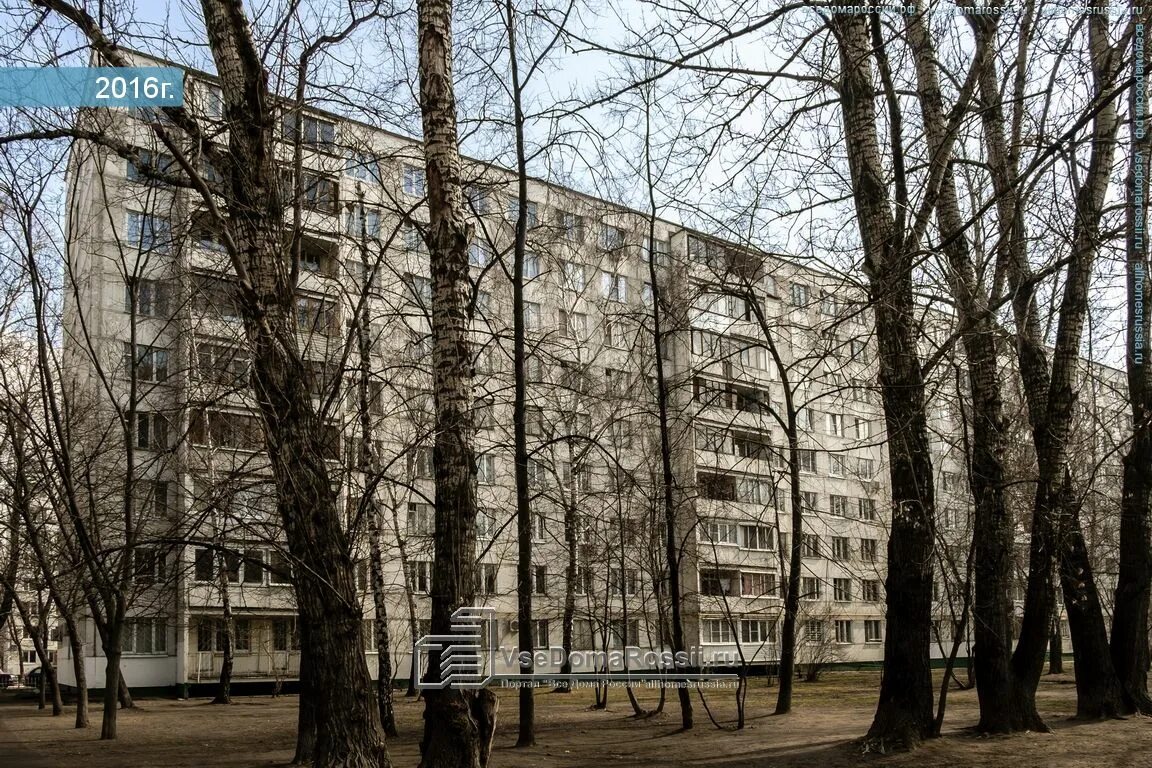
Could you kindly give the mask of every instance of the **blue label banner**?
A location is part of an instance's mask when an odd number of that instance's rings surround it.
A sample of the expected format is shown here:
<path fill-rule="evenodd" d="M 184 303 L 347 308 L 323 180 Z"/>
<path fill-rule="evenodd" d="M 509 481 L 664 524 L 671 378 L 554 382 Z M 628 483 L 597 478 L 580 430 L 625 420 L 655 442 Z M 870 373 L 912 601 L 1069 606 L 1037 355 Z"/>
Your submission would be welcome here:
<path fill-rule="evenodd" d="M 61 67 L 27 68 L 0 68 L 0 107 L 147 107 L 182 106 L 184 102 L 184 72 L 177 67 Z"/>

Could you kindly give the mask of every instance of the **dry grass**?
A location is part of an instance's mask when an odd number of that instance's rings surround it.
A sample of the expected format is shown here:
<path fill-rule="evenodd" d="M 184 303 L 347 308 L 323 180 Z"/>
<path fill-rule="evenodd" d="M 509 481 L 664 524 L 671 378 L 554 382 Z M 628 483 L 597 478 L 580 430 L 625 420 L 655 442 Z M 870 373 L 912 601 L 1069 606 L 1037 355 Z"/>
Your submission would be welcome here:
<path fill-rule="evenodd" d="M 862 757 L 854 743 L 868 728 L 875 701 L 877 673 L 829 672 L 821 682 L 797 684 L 794 713 L 785 717 L 770 716 L 776 689 L 754 680 L 748 698 L 748 725 L 742 732 L 723 731 L 711 726 L 696 694 L 697 728 L 681 734 L 675 695 L 670 696 L 662 714 L 635 719 L 623 690 L 613 689 L 607 710 L 592 710 L 592 692 L 584 690 L 565 695 L 538 692 L 538 747 L 528 750 L 514 750 L 516 691 L 502 690 L 502 716 L 492 763 L 494 768 L 703 765 L 720 767 L 837 768 L 855 765 L 917 767 L 938 766 L 1079 768 L 1152 766 L 1152 723 L 1145 719 L 1084 723 L 1068 720 L 1074 709 L 1074 687 L 1070 676 L 1045 677 L 1040 690 L 1041 708 L 1054 733 L 980 739 L 969 731 L 977 718 L 975 692 L 952 690 L 944 736 L 909 754 Z M 120 740 L 100 743 L 96 726 L 85 731 L 73 730 L 69 716 L 54 718 L 25 701 L 0 703 L 0 767 L 83 766 L 89 768 L 211 766 L 282 766 L 293 754 L 296 698 L 241 697 L 230 707 L 213 706 L 205 700 L 143 700 L 135 711 L 121 711 Z M 398 715 L 402 736 L 388 744 L 396 766 L 416 766 L 422 709 L 420 702 L 399 699 Z M 728 725 L 735 712 L 731 691 L 712 691 L 707 697 L 714 714 Z M 653 708 L 658 697 L 656 691 L 638 690 L 642 705 Z"/>

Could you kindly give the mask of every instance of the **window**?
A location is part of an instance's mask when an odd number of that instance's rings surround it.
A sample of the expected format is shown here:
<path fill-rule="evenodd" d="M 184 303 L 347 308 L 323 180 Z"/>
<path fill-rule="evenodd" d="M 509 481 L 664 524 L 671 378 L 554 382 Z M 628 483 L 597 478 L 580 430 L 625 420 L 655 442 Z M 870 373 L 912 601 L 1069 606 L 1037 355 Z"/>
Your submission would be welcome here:
<path fill-rule="evenodd" d="M 131 618 L 126 620 L 122 638 L 122 650 L 124 654 L 146 655 L 166 654 L 167 624 L 166 619 L 161 617 L 151 618 Z"/>
<path fill-rule="evenodd" d="M 477 590 L 480 594 L 491 595 L 498 593 L 498 578 L 499 564 L 483 563 L 479 565 L 478 581 L 479 581 Z"/>
<path fill-rule="evenodd" d="M 742 544 L 745 549 L 755 550 L 770 551 L 774 549 L 774 541 L 773 530 L 770 526 L 747 525 L 741 525 Z"/>
<path fill-rule="evenodd" d="M 875 475 L 874 462 L 872 459 L 864 458 L 859 458 L 857 462 L 857 472 L 860 478 L 864 480 L 871 480 Z"/>
<path fill-rule="evenodd" d="M 630 569 L 609 568 L 609 596 L 625 595 L 630 596 L 638 595 L 640 578 L 638 569 Z"/>
<path fill-rule="evenodd" d="M 834 578 L 834 599 L 839 602 L 846 602 L 852 600 L 851 578 Z"/>
<path fill-rule="evenodd" d="M 849 497 L 833 494 L 829 496 L 829 513 L 834 516 L 841 517 L 849 517 Z"/>
<path fill-rule="evenodd" d="M 335 141 L 336 125 L 332 122 L 309 116 L 300 116 L 291 112 L 285 112 L 282 121 L 284 140 L 288 142 L 294 142 L 298 140 L 302 143 L 325 146 L 333 145 Z M 297 127 L 297 119 L 299 119 L 299 133 Z"/>
<path fill-rule="evenodd" d="M 409 577 L 409 588 L 414 592 L 420 594 L 426 594 L 430 592 L 432 576 L 432 563 L 428 561 L 411 561 L 408 563 Z"/>
<path fill-rule="evenodd" d="M 435 470 L 434 463 L 434 453 L 432 448 L 428 447 L 417 447 L 409 458 L 409 475 L 414 478 L 421 478 L 426 479 L 434 477 Z"/>
<path fill-rule="evenodd" d="M 579 292 L 584 290 L 586 286 L 585 273 L 585 266 L 580 263 L 569 261 L 562 261 L 561 266 L 562 270 L 560 284 L 562 288 Z"/>
<path fill-rule="evenodd" d="M 531 588 L 533 594 L 540 595 L 548 595 L 548 581 L 547 566 L 543 565 L 536 565 L 532 573 Z"/>
<path fill-rule="evenodd" d="M 145 252 L 149 251 L 166 252 L 171 245 L 171 223 L 166 219 L 159 216 L 130 211 L 127 214 L 127 224 L 126 231 L 127 245 Z"/>
<path fill-rule="evenodd" d="M 826 293 L 821 296 L 820 310 L 822 315 L 833 317 L 839 314 L 839 303 L 834 295 Z"/>
<path fill-rule="evenodd" d="M 816 451 L 811 449 L 801 449 L 798 451 L 799 457 L 799 468 L 801 472 L 813 474 L 817 473 L 817 466 Z"/>
<path fill-rule="evenodd" d="M 844 435 L 844 415 L 835 413 L 828 413 L 826 416 L 827 432 L 829 435 L 843 437 Z"/>
<path fill-rule="evenodd" d="M 431 306 L 432 294 L 432 286 L 430 278 L 416 275 L 411 273 L 406 273 L 403 279 L 408 291 L 409 296 L 417 305 L 427 308 Z"/>
<path fill-rule="evenodd" d="M 190 417 L 189 439 L 192 444 L 244 450 L 262 450 L 265 446 L 263 422 L 259 417 L 237 413 L 214 411 L 194 410 Z"/>
<path fill-rule="evenodd" d="M 540 330 L 541 324 L 541 304 L 534 302 L 524 302 L 524 313 L 523 317 L 525 330 L 530 331 Z"/>
<path fill-rule="evenodd" d="M 533 644 L 535 648 L 548 648 L 550 637 L 549 628 L 549 619 L 537 619 L 533 621 L 532 633 L 533 639 Z"/>
<path fill-rule="evenodd" d="M 852 626 L 853 622 L 850 620 L 835 620 L 835 627 L 836 643 L 841 644 L 850 644 L 853 642 L 852 635 Z"/>
<path fill-rule="evenodd" d="M 857 417 L 856 416 L 854 426 L 856 440 L 864 440 L 871 437 L 871 422 L 861 417 Z"/>
<path fill-rule="evenodd" d="M 851 339 L 849 342 L 850 359 L 858 362 L 868 362 L 869 358 L 869 354 L 867 345 L 865 341 L 861 339 Z"/>
<path fill-rule="evenodd" d="M 776 595 L 776 577 L 775 573 L 765 572 L 741 571 L 741 595 L 747 597 L 767 597 Z"/>
<path fill-rule="evenodd" d="M 882 620 L 870 619 L 864 621 L 865 627 L 865 643 L 878 643 L 882 642 Z"/>
<path fill-rule="evenodd" d="M 741 584 L 740 575 L 738 571 L 730 569 L 721 569 L 714 566 L 701 565 L 699 574 L 700 588 L 700 595 L 711 596 L 737 595 L 737 589 Z"/>
<path fill-rule="evenodd" d="M 287 554 L 281 550 L 274 549 L 269 551 L 269 583 L 273 585 L 287 585 L 292 583 L 292 569 L 290 560 Z"/>
<path fill-rule="evenodd" d="M 579 566 L 577 570 L 576 579 L 574 586 L 575 594 L 584 595 L 590 594 L 593 590 L 593 573 L 591 568 L 584 566 Z"/>
<path fill-rule="evenodd" d="M 825 629 L 824 622 L 817 620 L 808 620 L 804 622 L 803 633 L 803 637 L 805 641 L 818 643 L 824 641 Z"/>
<path fill-rule="evenodd" d="M 878 540 L 865 538 L 860 540 L 860 557 L 863 562 L 875 562 L 877 558 L 878 546 Z"/>
<path fill-rule="evenodd" d="M 760 619 L 742 619 L 740 623 L 741 631 L 741 642 L 752 644 L 775 644 L 775 621 Z"/>
<path fill-rule="evenodd" d="M 496 518 L 492 510 L 482 508 L 477 510 L 476 525 L 476 534 L 478 538 L 485 539 L 491 538 L 495 535 L 496 529 Z"/>
<path fill-rule="evenodd" d="M 573 312 L 569 312 L 565 310 L 559 310 L 558 318 L 559 332 L 560 337 L 581 341 L 587 338 L 587 315 L 582 313 Z"/>
<path fill-rule="evenodd" d="M 646 281 L 642 283 L 641 298 L 643 304 L 648 307 L 652 307 L 654 296 L 652 283 Z"/>
<path fill-rule="evenodd" d="M 584 239 L 584 217 L 573 213 L 562 211 L 557 212 L 557 220 L 565 240 L 576 243 L 582 243 Z"/>
<path fill-rule="evenodd" d="M 811 491 L 801 491 L 801 498 L 802 512 L 806 514 L 814 514 L 820 512 L 819 501 L 819 494 Z"/>
<path fill-rule="evenodd" d="M 857 500 L 858 502 L 858 515 L 859 519 L 867 521 L 873 521 L 877 520 L 876 507 L 875 499 L 865 498 L 861 498 Z"/>
<path fill-rule="evenodd" d="M 839 478 L 847 477 L 847 459 L 844 455 L 830 453 L 829 458 L 829 476 Z"/>
<path fill-rule="evenodd" d="M 410 502 L 407 506 L 407 534 L 418 536 L 428 536 L 433 534 L 435 529 L 435 506 L 427 503 L 416 503 Z"/>
<path fill-rule="evenodd" d="M 815 534 L 801 533 L 801 546 L 802 556 L 807 557 L 820 557 L 821 553 L 819 536 Z"/>
<path fill-rule="evenodd" d="M 484 214 L 489 212 L 489 196 L 487 191 L 475 185 L 469 185 L 465 187 L 465 194 L 466 200 L 471 209 L 477 214 Z"/>
<path fill-rule="evenodd" d="M 496 484 L 496 469 L 495 456 L 491 455 L 483 455 L 477 458 L 477 471 L 478 483 L 488 485 Z"/>
<path fill-rule="evenodd" d="M 205 548 L 197 548 L 194 553 L 194 580 L 198 582 L 213 582 L 215 579 L 215 554 L 213 550 Z"/>
<path fill-rule="evenodd" d="M 547 540 L 548 529 L 547 522 L 547 518 L 544 514 L 538 513 L 533 514 L 534 521 L 533 534 L 534 541 L 539 542 Z"/>
<path fill-rule="evenodd" d="M 736 483 L 736 500 L 740 502 L 775 506 L 775 490 L 772 481 L 755 477 L 738 477 Z"/>
<path fill-rule="evenodd" d="M 795 282 L 791 286 L 791 300 L 793 305 L 799 307 L 803 307 L 807 305 L 809 301 L 809 292 L 807 284 Z"/>
<path fill-rule="evenodd" d="M 523 267 L 523 276 L 526 280 L 535 278 L 539 276 L 541 271 L 540 266 L 540 260 L 538 255 L 534 253 L 525 253 Z"/>
<path fill-rule="evenodd" d="M 645 236 L 645 253 L 653 259 L 657 268 L 664 268 L 670 266 L 670 241 L 658 239 L 653 240 Z"/>
<path fill-rule="evenodd" d="M 164 153 L 157 153 L 140 148 L 137 152 L 137 161 L 128 160 L 126 166 L 126 180 L 147 183 L 163 183 L 153 175 L 158 174 L 166 175 L 176 173 L 179 169 L 173 157 Z"/>
<path fill-rule="evenodd" d="M 296 300 L 296 312 L 297 328 L 302 332 L 313 332 L 327 335 L 339 331 L 339 315 L 335 304 L 322 299 L 304 296 L 298 296 Z"/>
<path fill-rule="evenodd" d="M 738 527 L 736 523 L 727 520 L 707 519 L 701 522 L 700 529 L 703 541 L 714 544 L 725 545 L 738 545 Z"/>
<path fill-rule="evenodd" d="M 352 150 L 347 154 L 345 171 L 348 175 L 361 180 L 373 182 L 378 185 L 382 184 L 380 170 L 375 157 L 363 151 Z"/>
<path fill-rule="evenodd" d="M 165 571 L 163 554 L 159 550 L 151 548 L 138 548 L 131 550 L 133 575 L 134 581 L 139 584 L 151 584 L 163 579 Z"/>
<path fill-rule="evenodd" d="M 125 287 L 124 312 L 130 314 L 134 312 L 139 316 L 168 318 L 170 308 L 170 287 L 168 283 L 156 280 L 137 279 L 129 282 Z M 133 304 L 132 282 L 135 282 L 135 308 Z"/>
<path fill-rule="evenodd" d="M 867 602 L 871 602 L 876 603 L 881 602 L 881 593 L 880 582 L 877 580 L 862 580 L 861 599 Z"/>
<path fill-rule="evenodd" d="M 947 492 L 950 492 L 958 490 L 960 485 L 958 473 L 950 472 L 942 472 L 942 489 Z"/>
<path fill-rule="evenodd" d="M 602 250 L 609 251 L 613 251 L 620 248 L 624 245 L 625 237 L 623 230 L 613 226 L 605 224 L 601 226 L 599 241 L 599 245 Z"/>
<path fill-rule="evenodd" d="M 718 644 L 733 643 L 733 629 L 731 624 L 727 619 L 719 618 L 710 618 L 701 620 L 701 643 Z"/>
<path fill-rule="evenodd" d="M 220 119 L 223 115 L 223 97 L 221 87 L 205 83 L 197 83 L 194 92 L 197 98 L 199 110 L 204 117 L 211 119 Z"/>
<path fill-rule="evenodd" d="M 623 302 L 627 301 L 627 280 L 625 276 L 621 274 L 605 271 L 601 271 L 601 292 L 604 297 L 610 301 Z"/>
<path fill-rule="evenodd" d="M 338 184 L 335 179 L 317 174 L 304 171 L 301 177 L 301 187 L 303 192 L 302 205 L 307 208 L 314 210 L 332 214 L 337 212 L 338 204 Z"/>
<path fill-rule="evenodd" d="M 136 424 L 134 439 L 134 444 L 137 449 L 160 451 L 168 448 L 168 439 L 169 425 L 167 417 L 163 414 L 152 412 L 139 412 L 135 414 Z"/>
<path fill-rule="evenodd" d="M 346 214 L 346 233 L 351 236 L 356 237 L 379 238 L 381 229 L 381 213 L 379 209 L 366 207 L 359 205 L 353 205 Z"/>
<path fill-rule="evenodd" d="M 263 550 L 251 549 L 244 552 L 242 564 L 243 568 L 243 575 L 242 582 L 245 584 L 262 584 L 264 580 L 264 569 Z"/>
<path fill-rule="evenodd" d="M 137 381 L 148 382 L 164 382 L 168 376 L 169 353 L 167 349 L 142 345 L 136 345 L 136 352 L 135 368 L 133 372 L 132 343 L 124 342 L 124 364 L 126 372 L 130 375 L 134 373 Z"/>
<path fill-rule="evenodd" d="M 815 577 L 801 577 L 800 599 L 805 600 L 819 600 L 821 596 L 821 584 L 819 579 Z"/>
<path fill-rule="evenodd" d="M 533 228 L 537 227 L 539 223 L 538 214 L 538 204 L 533 201 L 527 201 L 525 208 L 526 212 L 527 228 Z M 508 220 L 514 223 L 518 220 L 520 209 L 520 202 L 518 198 L 510 198 L 508 202 L 507 212 Z"/>
<path fill-rule="evenodd" d="M 469 265 L 475 267 L 484 267 L 488 265 L 493 257 L 490 248 L 484 243 L 475 240 L 470 243 L 468 252 L 469 260 Z"/>
<path fill-rule="evenodd" d="M 405 195 L 417 198 L 423 198 L 426 194 L 426 178 L 425 169 L 412 165 L 406 164 L 402 166 L 401 174 L 402 176 L 402 190 Z"/>
<path fill-rule="evenodd" d="M 697 472 L 697 480 L 700 495 L 705 498 L 724 501 L 735 501 L 737 497 L 737 485 L 736 476 L 703 472 Z"/>

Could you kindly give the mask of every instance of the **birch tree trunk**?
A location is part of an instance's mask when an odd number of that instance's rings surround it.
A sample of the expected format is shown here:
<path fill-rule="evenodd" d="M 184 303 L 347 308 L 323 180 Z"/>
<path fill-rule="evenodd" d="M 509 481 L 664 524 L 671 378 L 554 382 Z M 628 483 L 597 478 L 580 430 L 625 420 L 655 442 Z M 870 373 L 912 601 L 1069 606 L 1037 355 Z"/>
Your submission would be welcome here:
<path fill-rule="evenodd" d="M 476 467 L 472 440 L 473 432 L 469 300 L 470 287 L 467 251 L 472 232 L 464 214 L 452 66 L 451 3 L 446 0 L 418 0 L 419 96 L 423 130 L 429 221 L 427 236 L 432 280 L 432 360 L 436 426 L 433 450 L 436 489 L 431 631 L 441 635 L 451 632 L 451 613 L 473 599 L 476 545 Z M 421 768 L 479 768 L 482 754 L 480 727 L 472 711 L 473 694 L 447 687 L 441 690 L 425 690 L 425 726 L 421 749 Z M 429 653 L 428 679 L 439 679 L 440 653 Z"/>

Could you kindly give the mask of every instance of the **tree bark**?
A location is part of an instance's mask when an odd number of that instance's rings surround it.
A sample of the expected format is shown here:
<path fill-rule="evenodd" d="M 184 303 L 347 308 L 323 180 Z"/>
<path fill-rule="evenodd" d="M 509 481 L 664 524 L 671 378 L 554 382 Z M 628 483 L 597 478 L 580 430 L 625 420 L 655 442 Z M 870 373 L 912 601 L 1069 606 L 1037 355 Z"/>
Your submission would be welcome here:
<path fill-rule="evenodd" d="M 432 279 L 432 359 L 436 425 L 433 452 L 436 487 L 431 629 L 435 634 L 451 633 L 451 613 L 473 600 L 475 564 L 476 467 L 472 442 L 473 431 L 469 302 L 470 278 L 467 251 L 472 233 L 464 213 L 452 69 L 451 3 L 446 0 L 418 0 L 419 90 L 426 173 L 429 222 L 427 235 Z M 456 688 L 425 689 L 425 727 L 421 747 L 421 768 L 478 768 L 481 763 L 481 733 L 471 707 L 474 696 Z M 439 680 L 440 652 L 429 653 L 428 679 Z"/>
<path fill-rule="evenodd" d="M 875 318 L 880 384 L 885 412 L 892 500 L 892 517 L 887 555 L 886 634 L 884 644 L 884 669 L 877 711 L 864 744 L 873 752 L 913 747 L 933 733 L 933 695 L 930 665 L 932 578 L 932 556 L 934 549 L 934 489 L 924 401 L 924 383 L 917 348 L 918 321 L 913 293 L 913 244 L 905 241 L 902 220 L 894 221 L 880 158 L 871 60 L 873 48 L 865 16 L 834 15 L 830 23 L 838 40 L 841 68 L 840 95 L 847 148 L 871 302 Z M 899 136 L 899 122 L 890 129 Z M 897 200 L 900 209 L 907 200 Z"/>
<path fill-rule="evenodd" d="M 299 688 L 296 749 L 292 762 L 295 765 L 307 765 L 312 763 L 316 753 L 317 731 L 317 698 L 314 691 L 308 653 L 302 646 L 299 668 Z"/>
<path fill-rule="evenodd" d="M 1152 715 L 1152 698 L 1148 693 L 1149 643 L 1149 603 L 1152 592 L 1152 523 L 1149 518 L 1152 505 L 1152 384 L 1151 361 L 1147 359 L 1147 341 L 1151 330 L 1147 308 L 1137 312 L 1137 300 L 1146 308 L 1152 292 L 1152 283 L 1146 238 L 1149 183 L 1149 141 L 1144 117 L 1132 118 L 1137 121 L 1132 127 L 1132 147 L 1126 183 L 1127 275 L 1127 298 L 1126 363 L 1130 409 L 1133 426 L 1131 441 L 1123 460 L 1119 548 L 1119 567 L 1112 617 L 1110 654 L 1122 689 L 1126 710 Z M 1141 106 L 1137 106 L 1137 88 L 1134 84 L 1129 95 L 1130 115 L 1147 114 L 1147 86 L 1141 94 Z"/>
<path fill-rule="evenodd" d="M 1057 615 L 1053 621 L 1053 626 L 1050 635 L 1048 656 L 1049 656 L 1048 674 L 1061 674 L 1064 672 L 1063 661 L 1063 640 L 1061 631 L 1060 620 Z"/>
<path fill-rule="evenodd" d="M 961 325 L 971 406 L 971 458 L 969 478 L 974 504 L 973 547 L 975 642 L 977 690 L 981 714 L 978 729 L 984 732 L 1005 731 L 1012 700 L 1011 639 L 1013 604 L 1010 597 L 1013 568 L 1014 521 L 1006 505 L 1004 487 L 1007 440 L 996 338 L 999 329 L 986 287 L 978 280 L 960 210 L 951 162 L 950 133 L 940 89 L 935 48 L 924 16 L 919 15 L 906 19 L 909 43 L 915 57 L 920 105 L 924 122 L 930 163 L 939 170 L 941 180 L 936 215 L 948 268 L 947 275 Z M 991 55 L 987 39 L 980 36 L 972 64 L 974 73 L 983 72 Z M 1006 231 L 1012 226 L 1010 221 L 1003 224 Z"/>
<path fill-rule="evenodd" d="M 220 636 L 223 640 L 223 659 L 218 684 L 217 693 L 212 702 L 214 704 L 231 704 L 230 687 L 234 663 L 235 628 L 229 592 L 229 586 L 227 575 L 226 554 L 222 549 L 218 556 L 218 564 L 217 583 L 221 594 L 223 631 Z"/>
<path fill-rule="evenodd" d="M 532 592 L 532 514 L 528 481 L 528 454 L 526 424 L 527 382 L 527 356 L 524 311 L 524 265 L 526 253 L 528 184 L 524 136 L 524 120 L 515 31 L 515 10 L 511 0 L 506 0 L 505 6 L 508 41 L 517 171 L 517 194 L 518 206 L 515 224 L 513 278 L 513 352 L 514 374 L 513 423 L 517 533 L 517 603 L 519 652 L 527 664 L 520 662 L 519 673 L 530 676 L 534 671 L 532 653 L 534 646 Z M 518 691 L 519 719 L 517 747 L 526 747 L 535 745 L 535 688 L 523 685 Z"/>

